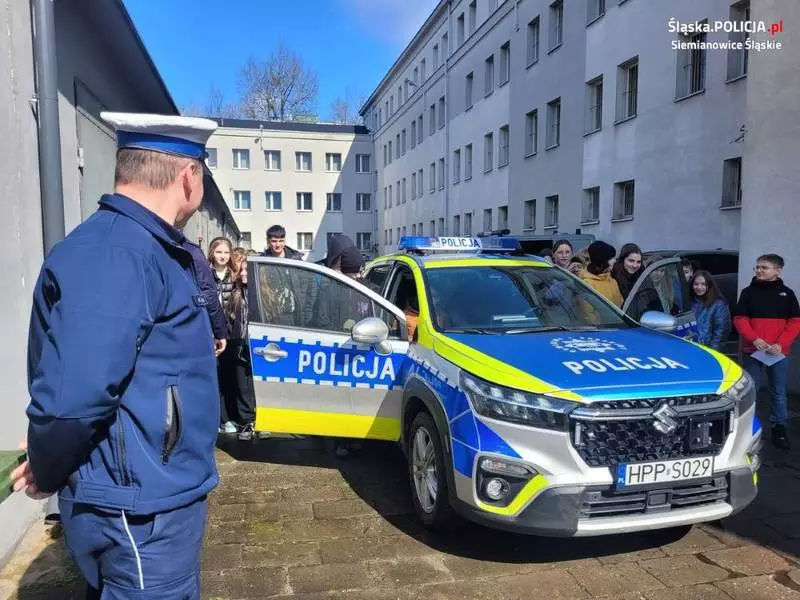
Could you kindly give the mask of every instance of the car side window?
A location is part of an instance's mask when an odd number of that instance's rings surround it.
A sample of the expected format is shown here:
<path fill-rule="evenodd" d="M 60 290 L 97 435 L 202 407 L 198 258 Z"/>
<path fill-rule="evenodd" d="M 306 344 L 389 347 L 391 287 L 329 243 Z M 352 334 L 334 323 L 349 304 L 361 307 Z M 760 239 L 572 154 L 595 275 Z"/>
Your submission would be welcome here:
<path fill-rule="evenodd" d="M 384 263 L 373 266 L 365 275 L 364 280 L 367 285 L 377 293 L 381 293 L 384 284 L 389 272 L 391 265 L 390 263 Z"/>
<path fill-rule="evenodd" d="M 657 311 L 676 316 L 684 313 L 691 309 L 691 303 L 688 291 L 688 286 L 683 275 L 681 263 L 670 263 L 655 269 L 646 275 L 630 306 L 628 313 L 631 317 L 638 321 L 646 311 Z"/>

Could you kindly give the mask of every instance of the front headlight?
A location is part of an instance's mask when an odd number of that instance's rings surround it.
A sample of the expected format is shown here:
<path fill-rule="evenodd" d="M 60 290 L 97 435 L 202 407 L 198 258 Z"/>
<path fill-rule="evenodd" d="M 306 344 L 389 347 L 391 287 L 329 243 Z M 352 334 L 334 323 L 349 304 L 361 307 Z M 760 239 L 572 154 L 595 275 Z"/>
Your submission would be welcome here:
<path fill-rule="evenodd" d="M 498 386 L 462 372 L 460 380 L 462 388 L 467 395 L 476 413 L 485 417 L 522 424 L 534 427 L 562 431 L 566 431 L 568 424 L 567 414 L 579 405 L 574 402 L 547 397 Z"/>
<path fill-rule="evenodd" d="M 756 398 L 756 390 L 752 378 L 744 371 L 742 376 L 724 395 L 734 401 L 739 415 L 751 408 L 755 404 Z"/>

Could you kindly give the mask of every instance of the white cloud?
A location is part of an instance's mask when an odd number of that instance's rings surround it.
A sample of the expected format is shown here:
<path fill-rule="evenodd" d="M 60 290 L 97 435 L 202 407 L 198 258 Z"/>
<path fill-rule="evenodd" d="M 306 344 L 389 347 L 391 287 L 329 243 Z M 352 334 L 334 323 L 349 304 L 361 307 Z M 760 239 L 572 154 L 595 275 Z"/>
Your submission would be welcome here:
<path fill-rule="evenodd" d="M 341 0 L 344 9 L 352 13 L 370 32 L 380 33 L 381 37 L 400 49 L 404 48 L 408 44 L 438 3 L 438 0 Z"/>

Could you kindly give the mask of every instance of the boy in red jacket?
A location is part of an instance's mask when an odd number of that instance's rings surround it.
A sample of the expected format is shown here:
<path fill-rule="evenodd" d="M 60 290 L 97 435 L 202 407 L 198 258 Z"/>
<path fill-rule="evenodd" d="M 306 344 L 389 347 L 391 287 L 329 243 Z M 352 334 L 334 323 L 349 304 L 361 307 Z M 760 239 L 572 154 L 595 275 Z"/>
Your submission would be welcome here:
<path fill-rule="evenodd" d="M 756 275 L 749 286 L 743 289 L 734 313 L 734 325 L 743 339 L 744 367 L 754 380 L 757 390 L 760 386 L 764 364 L 749 355 L 760 350 L 769 355 L 788 355 L 794 341 L 800 333 L 800 307 L 795 293 L 785 285 L 780 277 L 784 263 L 783 258 L 775 253 L 759 256 L 755 269 Z M 766 367 L 772 398 L 772 409 L 770 418 L 772 429 L 772 442 L 777 448 L 789 450 L 789 442 L 786 432 L 788 416 L 786 391 L 789 361 L 785 358 Z"/>

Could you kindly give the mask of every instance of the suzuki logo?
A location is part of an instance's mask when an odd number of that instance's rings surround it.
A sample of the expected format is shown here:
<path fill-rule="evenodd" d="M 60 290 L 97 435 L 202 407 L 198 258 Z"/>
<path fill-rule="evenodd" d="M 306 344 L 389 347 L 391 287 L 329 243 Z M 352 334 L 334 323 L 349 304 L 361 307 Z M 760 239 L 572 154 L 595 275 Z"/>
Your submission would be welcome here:
<path fill-rule="evenodd" d="M 663 403 L 660 407 L 653 412 L 654 421 L 653 426 L 659 432 L 663 434 L 671 434 L 679 425 L 677 419 L 679 415 L 675 410 L 666 403 Z"/>

